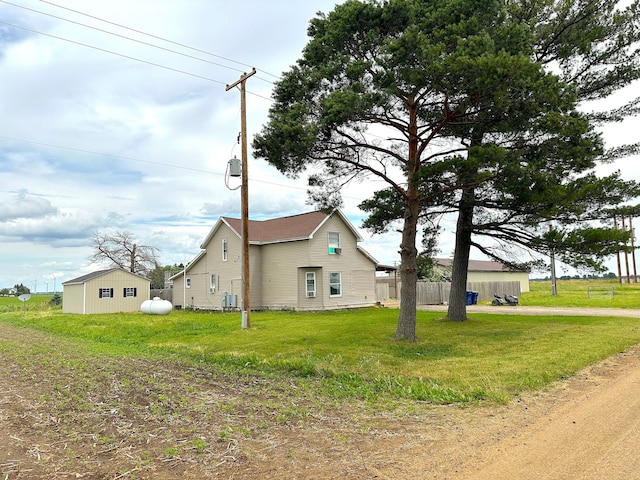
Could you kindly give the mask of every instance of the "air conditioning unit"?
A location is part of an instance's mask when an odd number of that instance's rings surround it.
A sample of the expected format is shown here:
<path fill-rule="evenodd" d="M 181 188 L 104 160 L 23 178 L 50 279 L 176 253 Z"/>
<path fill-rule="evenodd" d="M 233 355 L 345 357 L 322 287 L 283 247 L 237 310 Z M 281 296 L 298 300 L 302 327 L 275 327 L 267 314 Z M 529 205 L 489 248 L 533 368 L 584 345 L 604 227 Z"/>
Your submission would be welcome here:
<path fill-rule="evenodd" d="M 225 292 L 222 296 L 221 301 L 222 299 L 222 307 L 225 308 L 237 308 L 238 303 L 237 299 L 237 295 L 233 294 L 229 294 Z"/>
<path fill-rule="evenodd" d="M 307 298 L 314 298 L 316 297 L 316 293 L 314 292 L 310 292 L 307 294 Z"/>
<path fill-rule="evenodd" d="M 334 253 L 337 254 L 341 254 L 342 252 L 342 248 L 334 248 Z"/>

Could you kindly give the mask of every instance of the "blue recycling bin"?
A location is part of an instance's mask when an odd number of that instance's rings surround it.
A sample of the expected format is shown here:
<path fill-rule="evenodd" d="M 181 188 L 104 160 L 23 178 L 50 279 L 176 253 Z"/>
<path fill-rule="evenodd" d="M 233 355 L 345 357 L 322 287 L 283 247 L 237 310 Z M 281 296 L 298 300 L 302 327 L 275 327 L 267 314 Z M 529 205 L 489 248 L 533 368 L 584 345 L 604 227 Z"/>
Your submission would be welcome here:
<path fill-rule="evenodd" d="M 466 291 L 466 305 L 472 305 L 473 299 L 473 292 L 469 291 Z"/>
<path fill-rule="evenodd" d="M 479 292 L 472 291 L 472 305 L 476 305 L 478 302 L 478 298 Z"/>

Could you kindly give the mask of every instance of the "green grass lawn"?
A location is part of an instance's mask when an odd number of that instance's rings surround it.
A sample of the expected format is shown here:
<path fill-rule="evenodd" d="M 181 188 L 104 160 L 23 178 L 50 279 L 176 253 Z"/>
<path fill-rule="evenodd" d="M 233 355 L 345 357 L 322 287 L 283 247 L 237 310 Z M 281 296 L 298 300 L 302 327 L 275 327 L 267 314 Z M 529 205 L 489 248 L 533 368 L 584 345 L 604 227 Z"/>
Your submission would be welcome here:
<path fill-rule="evenodd" d="M 504 402 L 523 391 L 543 388 L 551 382 L 571 375 L 581 368 L 640 342 L 640 320 L 631 318 L 540 316 L 474 314 L 465 322 L 454 323 L 442 319 L 442 313 L 418 312 L 417 329 L 419 340 L 413 343 L 394 340 L 398 310 L 374 308 L 316 313 L 286 312 L 252 312 L 252 329 L 242 330 L 240 313 L 213 313 L 178 311 L 166 316 L 152 316 L 141 314 L 70 315 L 61 313 L 60 309 L 2 310 L 0 303 L 0 321 L 17 327 L 35 329 L 71 339 L 103 354 L 162 357 L 206 364 L 239 375 L 287 376 L 301 388 L 320 389 L 332 396 L 350 396 L 368 399 L 400 398 L 438 403 L 466 403 L 481 400 Z"/>

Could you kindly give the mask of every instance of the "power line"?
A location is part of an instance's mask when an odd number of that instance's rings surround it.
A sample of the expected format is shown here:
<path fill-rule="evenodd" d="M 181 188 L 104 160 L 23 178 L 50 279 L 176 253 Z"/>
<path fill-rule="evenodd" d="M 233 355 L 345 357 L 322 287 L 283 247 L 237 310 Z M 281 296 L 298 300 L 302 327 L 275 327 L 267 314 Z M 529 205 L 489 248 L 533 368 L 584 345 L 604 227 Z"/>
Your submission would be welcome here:
<path fill-rule="evenodd" d="M 42 32 L 36 30 L 6 22 L 0 20 L 0 23 L 6 25 L 16 28 L 63 41 L 93 49 L 103 52 L 108 53 L 132 60 L 151 65 L 161 68 L 176 72 L 195 77 L 219 84 L 226 85 L 227 83 L 182 70 L 141 59 L 91 45 L 81 42 L 50 34 Z"/>
<path fill-rule="evenodd" d="M 72 151 L 76 152 L 113 158 L 159 166 L 173 168 L 183 170 L 220 176 L 224 176 L 226 174 L 207 170 L 161 162 L 150 161 L 132 157 L 117 155 L 77 148 L 24 139 L 2 135 L 0 135 L 0 138 L 7 140 L 21 142 L 46 147 Z M 252 182 L 268 185 L 306 191 L 306 187 L 300 187 L 251 178 Z M 349 198 L 357 200 L 362 200 L 354 197 L 345 196 L 345 198 Z"/>
<path fill-rule="evenodd" d="M 26 27 L 14 24 L 0 20 L 0 24 L 3 24 L 15 28 L 56 39 L 88 48 L 118 56 L 175 72 L 180 73 L 205 80 L 216 83 L 221 84 L 226 86 L 228 83 L 201 75 L 192 73 L 187 71 L 145 60 L 110 50 L 95 46 L 89 44 L 50 34 Z M 247 94 L 273 102 L 273 99 L 253 92 L 247 91 Z M 0 2 L 9 3 L 4 0 L 0 0 Z M 183 55 L 179 52 L 174 52 Z"/>
<path fill-rule="evenodd" d="M 178 46 L 194 51 L 218 58 L 246 67 L 252 68 L 251 65 L 241 62 L 197 48 L 178 42 L 133 28 L 111 21 L 76 10 L 45 0 L 40 0 L 41 2 L 84 16 L 134 32 Z M 267 71 L 260 69 L 256 69 L 259 71 L 275 78 L 279 80 L 279 77 Z M 268 80 L 262 79 L 263 80 L 268 82 Z"/>
<path fill-rule="evenodd" d="M 4 0 L 0 0 L 0 2 L 50 17 L 87 28 L 91 29 L 114 36 L 135 42 L 148 46 L 172 53 L 211 64 L 217 66 L 238 72 L 242 72 L 242 70 L 219 63 L 215 62 L 181 52 L 143 41 L 130 37 L 79 22 L 61 17 L 24 6 L 18 5 Z"/>

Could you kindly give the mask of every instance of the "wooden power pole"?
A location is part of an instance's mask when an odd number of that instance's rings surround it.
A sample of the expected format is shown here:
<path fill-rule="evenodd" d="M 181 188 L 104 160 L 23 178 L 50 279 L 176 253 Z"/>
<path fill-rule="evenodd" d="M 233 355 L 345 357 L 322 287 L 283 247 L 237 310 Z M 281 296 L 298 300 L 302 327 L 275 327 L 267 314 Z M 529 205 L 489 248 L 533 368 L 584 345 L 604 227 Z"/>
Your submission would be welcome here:
<path fill-rule="evenodd" d="M 242 226 L 241 230 L 242 242 L 242 282 L 243 286 L 242 305 L 242 328 L 250 328 L 250 285 L 249 240 L 248 176 L 247 132 L 246 119 L 246 80 L 256 73 L 255 67 L 251 72 L 243 74 L 238 81 L 226 86 L 226 92 L 239 85 L 241 96 L 241 139 L 242 143 L 241 172 L 241 208 Z"/>

